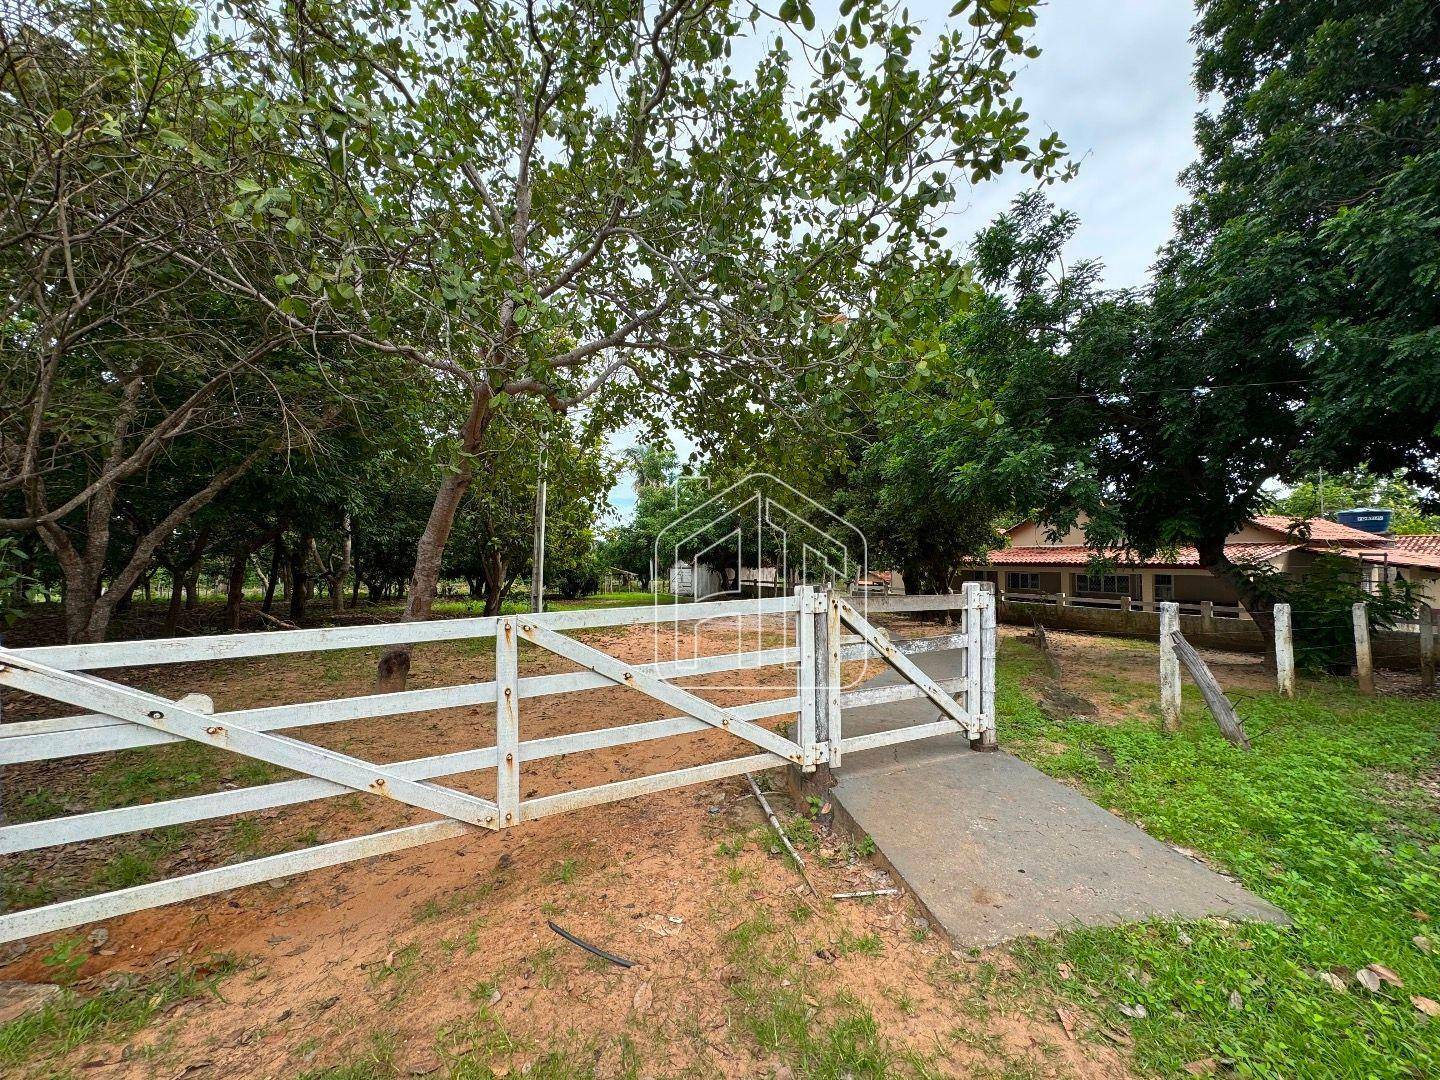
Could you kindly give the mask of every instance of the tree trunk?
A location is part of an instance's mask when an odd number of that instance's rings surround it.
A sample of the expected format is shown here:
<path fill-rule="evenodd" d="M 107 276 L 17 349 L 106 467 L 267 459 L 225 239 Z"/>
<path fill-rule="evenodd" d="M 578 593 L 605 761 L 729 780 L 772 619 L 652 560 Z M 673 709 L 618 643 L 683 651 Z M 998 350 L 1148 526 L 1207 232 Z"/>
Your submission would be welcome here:
<path fill-rule="evenodd" d="M 444 550 L 459 507 L 474 478 L 475 460 L 491 417 L 490 391 L 482 388 L 474 394 L 469 414 L 461 435 L 461 455 L 455 469 L 447 473 L 440 485 L 425 528 L 417 544 L 415 565 L 410 582 L 410 594 L 403 617 L 405 622 L 426 620 L 431 613 Z M 382 656 L 377 667 L 377 689 L 382 692 L 404 690 L 408 678 L 411 650 L 408 645 L 390 648 Z"/>
<path fill-rule="evenodd" d="M 1264 637 L 1266 644 L 1265 654 L 1272 665 L 1275 654 L 1273 606 L 1276 598 L 1270 592 L 1257 587 L 1256 581 L 1233 564 L 1226 555 L 1224 549 L 1224 537 L 1205 539 L 1196 544 L 1200 565 L 1214 576 L 1229 584 L 1235 589 L 1240 602 Z"/>
<path fill-rule="evenodd" d="M 361 587 L 361 578 L 358 565 L 352 571 L 349 606 L 352 610 L 358 607 L 360 589 Z"/>
<path fill-rule="evenodd" d="M 171 570 L 171 587 L 169 601 L 163 626 L 166 635 L 173 635 L 176 630 L 184 596 L 183 588 L 180 571 L 176 568 Z"/>
<path fill-rule="evenodd" d="M 339 565 L 335 568 L 330 581 L 330 594 L 332 614 L 340 614 L 343 608 L 344 589 L 345 581 L 351 570 L 352 552 L 352 523 L 350 513 L 346 511 L 343 518 L 342 544 Z"/>
<path fill-rule="evenodd" d="M 196 566 L 186 572 L 184 579 L 185 605 L 185 611 L 194 611 L 199 607 L 198 593 L 198 582 L 201 570 Z"/>
<path fill-rule="evenodd" d="M 483 615 L 488 616 L 495 616 L 500 613 L 504 600 L 508 583 L 505 571 L 506 565 L 504 558 L 497 553 L 488 553 L 481 560 L 484 577 L 484 604 Z"/>
<path fill-rule="evenodd" d="M 303 625 L 306 617 L 306 607 L 310 592 L 310 582 L 308 572 L 309 536 L 303 533 L 292 549 L 290 557 L 288 595 L 290 620 L 297 625 Z"/>
<path fill-rule="evenodd" d="M 285 550 L 283 534 L 276 537 L 272 547 L 269 576 L 267 581 L 261 610 L 267 614 L 271 612 L 275 593 L 277 586 Z"/>
<path fill-rule="evenodd" d="M 243 546 L 237 548 L 233 553 L 226 588 L 226 604 L 224 618 L 224 628 L 229 631 L 239 630 L 245 586 L 251 549 Z"/>

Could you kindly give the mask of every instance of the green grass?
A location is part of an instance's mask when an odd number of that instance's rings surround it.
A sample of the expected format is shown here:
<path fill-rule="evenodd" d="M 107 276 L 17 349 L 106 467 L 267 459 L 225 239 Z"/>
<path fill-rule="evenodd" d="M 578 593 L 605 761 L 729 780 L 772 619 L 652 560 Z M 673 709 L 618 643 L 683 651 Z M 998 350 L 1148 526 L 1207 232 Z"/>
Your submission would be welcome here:
<path fill-rule="evenodd" d="M 1153 722 L 1055 724 L 1046 720 L 1019 682 L 1033 671 L 1030 655 L 1007 648 L 1001 663 L 998 710 L 1006 746 L 1157 836 L 1199 852 L 1293 917 L 1293 927 L 1165 922 L 1066 933 L 1053 941 L 1024 943 L 1015 950 L 1028 981 L 1071 999 L 1110 1024 L 1129 1024 L 1139 1067 L 1157 1075 L 1182 1075 L 1186 1063 L 1213 1057 L 1247 1077 L 1412 1077 L 1440 1075 L 1440 1024 L 1427 1021 L 1409 1000 L 1412 994 L 1440 1000 L 1440 963 L 1411 944 L 1429 915 L 1440 919 L 1440 814 L 1414 781 L 1418 768 L 1434 769 L 1440 754 L 1440 701 L 1398 697 L 1366 699 L 1339 682 L 1307 683 L 1296 702 L 1266 693 L 1231 691 L 1256 747 L 1249 755 L 1224 742 L 1188 687 L 1183 731 L 1167 739 Z M 1354 982 L 1354 972 L 1372 962 L 1392 968 L 1405 983 L 1372 995 Z M 1324 971 L 1345 979 L 1349 992 L 1336 992 L 1316 977 Z M 1117 1009 L 1144 1004 L 1148 1017 L 1127 1021 Z"/>
<path fill-rule="evenodd" d="M 40 1009 L 0 1027 L 0 1067 L 24 1066 L 46 1058 L 59 1057 L 81 1045 L 103 1042 L 116 1043 L 130 1037 L 176 1001 L 207 994 L 218 994 L 218 983 L 237 968 L 233 959 L 217 955 L 201 968 L 192 968 L 156 979 L 127 983 L 85 997 L 67 989 Z M 34 1069 L 26 1069 L 24 1075 L 33 1075 Z"/>

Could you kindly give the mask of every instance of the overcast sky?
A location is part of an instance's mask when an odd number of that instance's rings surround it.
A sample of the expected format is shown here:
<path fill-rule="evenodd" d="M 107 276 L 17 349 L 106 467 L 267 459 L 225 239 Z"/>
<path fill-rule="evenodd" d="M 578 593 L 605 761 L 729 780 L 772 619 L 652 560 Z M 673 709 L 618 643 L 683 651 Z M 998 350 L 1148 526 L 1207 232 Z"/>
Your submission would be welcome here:
<path fill-rule="evenodd" d="M 1041 10 L 1033 39 L 1042 49 L 1041 57 L 1027 62 L 1017 75 L 1019 92 L 1036 131 L 1058 130 L 1081 169 L 1069 184 L 1052 186 L 1048 193 L 1057 204 L 1077 213 L 1082 221 L 1068 258 L 1098 258 L 1104 263 L 1106 284 L 1115 287 L 1144 285 L 1157 249 L 1169 236 L 1173 211 L 1184 197 L 1176 176 L 1194 157 L 1192 123 L 1199 104 L 1190 81 L 1193 52 L 1188 36 L 1195 13 L 1188 0 L 1053 0 Z M 965 244 L 1026 185 L 1017 173 L 973 188 L 959 206 L 949 236 Z M 911 9 L 932 24 L 943 22 L 954 0 L 916 0 Z M 629 516 L 635 499 L 627 476 L 611 491 L 610 502 L 622 518 Z M 618 449 L 634 442 L 633 434 L 620 432 L 611 444 Z M 691 447 L 677 431 L 682 458 Z"/>

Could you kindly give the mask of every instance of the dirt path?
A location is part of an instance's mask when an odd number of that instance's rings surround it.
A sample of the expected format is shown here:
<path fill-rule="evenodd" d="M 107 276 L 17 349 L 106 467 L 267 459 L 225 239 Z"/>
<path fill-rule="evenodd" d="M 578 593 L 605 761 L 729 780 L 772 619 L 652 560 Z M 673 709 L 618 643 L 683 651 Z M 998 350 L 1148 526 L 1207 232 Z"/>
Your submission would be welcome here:
<path fill-rule="evenodd" d="M 47 1064 L 93 1076 L 298 1076 L 345 1064 L 358 1076 L 503 1074 L 529 1068 L 554 1076 L 1012 1075 L 1120 1077 L 1127 1071 L 1112 1048 L 1068 1036 L 1050 1007 L 1004 981 L 1004 954 L 955 955 L 902 898 L 836 903 L 828 894 L 888 884 L 862 847 L 800 820 L 792 834 L 810 853 L 821 898 L 812 897 L 780 856 L 742 780 L 690 788 L 546 819 L 500 835 L 481 834 L 107 922 L 76 974 L 82 991 L 178 969 L 216 953 L 237 957 L 242 969 L 221 983 L 222 996 L 184 999 L 130 1038 L 87 1042 Z M 61 896 L 91 891 L 128 855 L 149 859 L 146 871 L 159 876 L 425 819 L 422 813 L 347 795 L 253 816 L 188 826 L 176 835 L 115 838 L 8 861 L 9 888 Z M 268 779 L 240 760 L 181 746 L 145 751 L 7 770 L 7 798 L 76 813 L 120 795 L 137 800 Z M 173 694 L 203 689 L 224 709 L 364 693 L 374 653 L 358 652 L 124 673 L 124 681 Z M 298 729 L 293 734 L 382 762 L 493 744 L 493 711 L 488 707 Z M 535 763 L 522 777 L 526 798 L 750 752 L 728 735 L 705 733 Z M 525 701 L 521 720 L 526 739 L 657 718 L 670 710 L 631 691 L 614 689 Z M 491 661 L 487 642 L 418 648 L 413 686 L 430 686 L 489 678 Z M 777 668 L 759 672 L 748 688 L 704 691 L 724 704 L 780 696 L 794 674 Z M 54 941 L 39 941 L 0 971 L 0 979 L 51 979 Z M 631 630 L 589 633 L 587 641 L 632 660 L 651 659 L 654 645 Z M 626 972 L 574 948 L 546 927 L 548 919 L 637 963 Z M 566 664 L 526 652 L 521 674 L 566 670 Z M 446 781 L 485 795 L 494 787 L 488 773 Z M 734 639 L 707 630 L 701 652 L 732 648 Z"/>

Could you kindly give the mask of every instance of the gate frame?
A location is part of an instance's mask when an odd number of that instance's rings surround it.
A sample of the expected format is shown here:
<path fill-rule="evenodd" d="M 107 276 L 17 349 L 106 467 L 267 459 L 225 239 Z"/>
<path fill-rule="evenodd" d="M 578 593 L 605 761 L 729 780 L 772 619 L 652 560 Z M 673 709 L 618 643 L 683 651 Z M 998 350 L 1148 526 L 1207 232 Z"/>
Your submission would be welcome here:
<path fill-rule="evenodd" d="M 964 632 L 924 640 L 895 642 L 831 589 L 800 586 L 792 596 L 673 605 L 664 618 L 687 623 L 725 617 L 795 617 L 796 645 L 639 665 L 619 660 L 560 631 L 660 622 L 659 607 L 600 609 L 415 623 L 0 650 L 0 685 L 88 709 L 91 713 L 0 725 L 0 765 L 192 740 L 304 773 L 297 779 L 0 827 L 0 855 L 267 809 L 355 792 L 393 799 L 442 816 L 437 819 L 35 908 L 0 915 L 1 943 L 489 829 L 497 831 L 558 813 L 788 764 L 807 772 L 839 766 L 844 754 L 939 735 L 963 733 L 975 743 L 994 745 L 994 599 L 983 583 L 967 583 L 961 594 L 871 598 L 872 611 L 963 610 Z M 99 669 L 485 637 L 495 636 L 495 678 L 491 681 L 216 713 L 192 695 L 174 701 L 85 673 Z M 377 765 L 270 731 L 492 703 L 496 710 L 496 745 Z M 524 762 L 714 729 L 725 730 L 763 752 L 523 800 L 520 773 Z M 628 686 L 680 710 L 679 716 L 521 741 L 521 700 L 615 685 Z M 722 709 L 668 679 L 796 662 L 796 693 Z M 845 738 L 843 709 L 927 697 L 941 712 L 936 722 Z M 845 691 L 840 678 L 843 661 L 881 658 L 907 682 Z M 580 672 L 520 677 L 519 641 L 523 638 L 581 665 Z M 936 682 L 907 657 L 941 649 L 964 650 L 965 675 Z M 491 801 L 429 780 L 496 768 L 496 799 Z M 794 740 L 754 722 L 797 713 Z"/>

